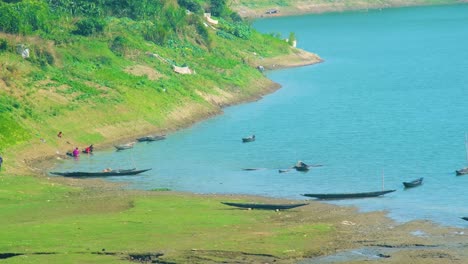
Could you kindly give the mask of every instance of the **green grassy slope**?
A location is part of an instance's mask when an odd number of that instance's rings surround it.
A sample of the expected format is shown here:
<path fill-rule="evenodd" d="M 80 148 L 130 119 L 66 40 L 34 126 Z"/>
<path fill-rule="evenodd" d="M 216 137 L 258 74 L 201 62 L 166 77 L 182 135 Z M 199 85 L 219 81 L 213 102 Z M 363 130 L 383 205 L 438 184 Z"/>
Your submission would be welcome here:
<path fill-rule="evenodd" d="M 8 148 L 36 144 L 42 139 L 51 147 L 58 147 L 54 136 L 61 130 L 73 144 L 86 144 L 107 141 L 140 132 L 180 127 L 205 116 L 220 112 L 220 106 L 245 100 L 266 92 L 272 84 L 254 67 L 261 58 L 288 54 L 293 51 L 283 40 L 267 35 L 261 35 L 242 22 L 226 7 L 220 15 L 220 24 L 209 26 L 201 12 L 188 14 L 174 0 L 151 2 L 158 7 L 163 2 L 165 6 L 151 18 L 139 17 L 132 18 L 114 13 L 100 16 L 103 27 L 88 33 L 76 33 L 80 22 L 94 19 L 93 15 L 84 12 L 73 15 L 52 8 L 55 1 L 35 1 L 15 3 L 0 3 L 0 17 L 6 18 L 12 8 L 26 9 L 40 4 L 47 10 L 42 22 L 47 25 L 31 30 L 32 25 L 38 24 L 25 19 L 20 20 L 25 30 L 12 34 L 5 19 L 0 19 L 0 47 L 0 120 L 0 153 L 5 152 Z M 183 75 L 174 72 L 172 65 L 188 66 L 197 74 Z M 20 46 L 29 49 L 30 58 L 23 59 L 18 52 Z M 206 8 L 212 8 L 209 3 L 199 2 Z M 41 18 L 39 11 L 35 11 L 34 16 Z"/>

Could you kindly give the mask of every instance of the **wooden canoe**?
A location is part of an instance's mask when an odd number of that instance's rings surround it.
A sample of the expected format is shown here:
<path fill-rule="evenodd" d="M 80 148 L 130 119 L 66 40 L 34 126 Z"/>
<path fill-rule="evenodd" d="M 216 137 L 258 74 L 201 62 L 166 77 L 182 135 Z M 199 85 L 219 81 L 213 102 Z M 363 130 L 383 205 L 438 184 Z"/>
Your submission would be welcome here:
<path fill-rule="evenodd" d="M 422 184 L 423 180 L 422 176 L 421 178 L 408 182 L 403 182 L 404 187 L 406 188 L 410 188 L 418 186 Z"/>
<path fill-rule="evenodd" d="M 253 135 L 249 137 L 242 138 L 242 142 L 244 143 L 251 142 L 255 141 L 255 135 Z"/>
<path fill-rule="evenodd" d="M 387 194 L 395 191 L 397 190 L 385 190 L 383 191 L 369 192 L 349 193 L 335 193 L 315 194 L 301 194 L 304 196 L 311 197 L 319 199 L 345 199 L 362 198 L 375 197 Z"/>
<path fill-rule="evenodd" d="M 67 177 L 98 177 L 119 176 L 126 176 L 139 174 L 148 171 L 152 169 L 135 170 L 137 169 L 126 169 L 124 170 L 113 170 L 105 172 L 84 172 L 80 171 L 68 172 L 50 172 L 50 174 Z"/>
<path fill-rule="evenodd" d="M 290 204 L 266 204 L 248 203 L 244 203 L 224 202 L 220 202 L 223 204 L 230 206 L 248 209 L 252 209 L 273 210 L 283 210 L 290 209 L 306 205 L 308 205 L 308 203 Z"/>

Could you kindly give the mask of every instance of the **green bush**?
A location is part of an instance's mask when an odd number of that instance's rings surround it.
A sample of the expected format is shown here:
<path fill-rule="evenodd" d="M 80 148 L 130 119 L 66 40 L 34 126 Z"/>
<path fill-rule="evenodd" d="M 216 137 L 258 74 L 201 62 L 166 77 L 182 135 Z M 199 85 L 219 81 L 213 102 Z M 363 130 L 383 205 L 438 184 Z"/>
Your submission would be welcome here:
<path fill-rule="evenodd" d="M 114 38 L 110 44 L 110 50 L 115 54 L 119 56 L 121 56 L 125 54 L 126 47 L 127 43 L 128 42 L 126 38 L 121 36 L 118 36 Z"/>
<path fill-rule="evenodd" d="M 156 44 L 163 46 L 166 42 L 170 34 L 169 30 L 164 25 L 160 24 L 156 25 L 148 25 L 145 29 L 143 33 L 143 36 L 145 40 L 153 42 Z"/>
<path fill-rule="evenodd" d="M 182 7 L 183 7 L 192 12 L 200 14 L 203 13 L 203 9 L 199 2 L 195 0 L 178 0 L 178 4 Z"/>
<path fill-rule="evenodd" d="M 88 36 L 96 33 L 100 33 L 104 30 L 105 24 L 106 23 L 102 20 L 97 18 L 86 18 L 77 22 L 76 25 L 77 28 L 71 33 L 84 36 Z"/>
<path fill-rule="evenodd" d="M 49 65 L 54 65 L 55 61 L 55 59 L 53 55 L 48 51 L 43 49 L 37 48 L 34 49 L 34 56 L 35 54 L 33 61 L 38 63 L 39 65 L 43 67 Z"/>
<path fill-rule="evenodd" d="M 8 41 L 5 39 L 0 39 L 0 52 L 7 51 L 8 47 Z"/>
<path fill-rule="evenodd" d="M 0 2 L 0 31 L 13 34 L 28 34 L 40 30 L 48 32 L 52 21 L 50 12 L 47 4 L 41 1 L 35 0 L 23 1 L 16 3 L 6 3 L 3 1 Z"/>
<path fill-rule="evenodd" d="M 248 24 L 241 22 L 232 23 L 225 20 L 224 19 L 220 19 L 220 21 L 221 29 L 228 33 L 243 39 L 248 39 L 251 37 L 252 31 L 251 27 Z"/>

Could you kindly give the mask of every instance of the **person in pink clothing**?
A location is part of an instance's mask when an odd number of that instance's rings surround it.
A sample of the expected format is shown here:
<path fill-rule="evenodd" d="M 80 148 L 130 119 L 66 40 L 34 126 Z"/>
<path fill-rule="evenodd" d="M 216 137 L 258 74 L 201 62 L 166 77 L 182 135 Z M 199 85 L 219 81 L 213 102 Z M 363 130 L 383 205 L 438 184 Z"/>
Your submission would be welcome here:
<path fill-rule="evenodd" d="M 77 146 L 73 151 L 73 155 L 74 157 L 78 157 L 80 152 Z"/>

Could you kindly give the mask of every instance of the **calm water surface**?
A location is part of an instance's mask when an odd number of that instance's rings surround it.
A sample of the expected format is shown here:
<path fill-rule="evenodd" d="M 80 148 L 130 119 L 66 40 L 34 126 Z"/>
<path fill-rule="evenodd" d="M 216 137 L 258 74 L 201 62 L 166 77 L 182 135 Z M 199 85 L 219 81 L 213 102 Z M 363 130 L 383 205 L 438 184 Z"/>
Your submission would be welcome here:
<path fill-rule="evenodd" d="M 108 178 L 112 181 L 131 181 L 130 187 L 145 189 L 163 188 L 200 193 L 242 193 L 304 200 L 300 193 L 357 192 L 382 190 L 382 173 L 385 178 L 385 188 L 398 190 L 381 198 L 340 201 L 332 203 L 356 206 L 362 211 L 387 210 L 390 217 L 400 221 L 427 219 L 446 225 L 468 226 L 459 216 L 468 216 L 468 176 L 455 176 L 454 170 L 466 166 L 464 136 L 468 129 L 468 88 L 468 5 L 396 9 L 379 11 L 316 15 L 259 20 L 253 24 L 259 30 L 266 33 L 281 33 L 284 37 L 293 31 L 298 39 L 298 47 L 318 53 L 326 62 L 306 67 L 268 72 L 269 77 L 284 87 L 260 101 L 225 109 L 225 114 L 200 123 L 188 129 L 169 135 L 166 141 L 137 144 L 133 150 L 118 152 L 111 150 L 97 152 L 92 156 L 60 164 L 57 170 L 101 170 L 105 167 L 125 167 L 154 168 L 151 172 L 140 176 Z M 278 173 L 278 169 L 290 167 L 299 159 L 308 163 L 325 165 L 304 173 L 296 172 Z M 424 176 L 424 186 L 403 190 L 402 182 Z M 254 133 L 257 137 L 256 142 L 243 144 L 240 138 Z M 266 168 L 258 171 L 243 171 L 242 168 Z"/>

